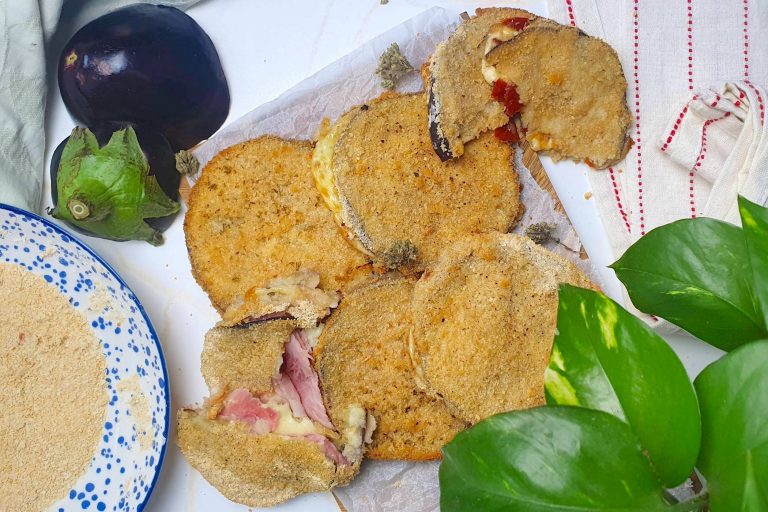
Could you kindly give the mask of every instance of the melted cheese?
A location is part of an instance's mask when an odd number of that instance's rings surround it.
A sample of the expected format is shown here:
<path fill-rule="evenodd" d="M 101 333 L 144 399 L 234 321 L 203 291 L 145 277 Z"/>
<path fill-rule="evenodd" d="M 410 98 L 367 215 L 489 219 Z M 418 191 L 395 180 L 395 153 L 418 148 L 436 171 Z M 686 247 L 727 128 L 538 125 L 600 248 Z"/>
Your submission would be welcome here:
<path fill-rule="evenodd" d="M 366 427 L 368 423 L 366 410 L 361 407 L 355 405 L 348 407 L 347 414 L 347 423 L 342 433 L 344 444 L 343 455 L 349 460 L 354 461 L 359 460 L 362 456 Z"/>
<path fill-rule="evenodd" d="M 529 142 L 531 147 L 534 151 L 541 151 L 554 149 L 555 145 L 552 139 L 552 137 L 540 132 L 536 132 L 525 136 Z"/>
<path fill-rule="evenodd" d="M 307 339 L 310 348 L 314 349 L 318 342 L 324 326 L 325 325 L 321 323 L 315 327 L 302 329 Z"/>
<path fill-rule="evenodd" d="M 340 299 L 339 293 L 332 291 L 326 292 L 319 288 L 319 274 L 313 271 L 305 269 L 301 269 L 288 277 L 275 279 L 267 283 L 266 288 L 256 287 L 248 289 L 243 297 L 224 311 L 223 318 L 228 323 L 246 323 L 254 320 L 253 315 L 261 315 L 276 312 L 286 312 L 298 318 L 302 315 L 302 309 L 311 308 L 314 314 L 320 317 L 327 315 L 331 309 L 336 308 Z"/>
<path fill-rule="evenodd" d="M 487 62 L 486 57 L 493 49 L 505 42 L 510 40 L 520 32 L 501 23 L 492 26 L 487 36 L 485 48 L 481 66 L 483 76 L 488 83 L 492 85 L 500 77 L 495 67 L 491 65 Z"/>
<path fill-rule="evenodd" d="M 288 403 L 279 399 L 273 398 L 266 402 L 265 406 L 275 411 L 279 414 L 279 422 L 277 427 L 274 432 L 276 434 L 290 436 L 303 436 L 309 434 L 317 433 L 314 424 L 308 417 L 298 418 L 294 417 Z"/>
<path fill-rule="evenodd" d="M 353 110 L 345 114 L 329 127 L 327 119 L 323 123 L 315 147 L 312 158 L 312 171 L 315 185 L 325 204 L 333 214 L 335 221 L 342 229 L 346 237 L 356 249 L 369 256 L 373 255 L 347 226 L 343 219 L 344 211 L 344 203 L 340 194 L 333 170 L 334 156 L 334 149 L 348 121 L 357 112 Z"/>
<path fill-rule="evenodd" d="M 312 162 L 312 169 L 315 185 L 325 204 L 334 215 L 337 223 L 342 224 L 341 214 L 343 210 L 343 206 L 334 175 L 332 170 L 333 166 L 333 158 L 334 148 L 342 132 L 341 122 L 338 122 L 329 128 L 326 123 L 318 139 L 313 153 Z"/>

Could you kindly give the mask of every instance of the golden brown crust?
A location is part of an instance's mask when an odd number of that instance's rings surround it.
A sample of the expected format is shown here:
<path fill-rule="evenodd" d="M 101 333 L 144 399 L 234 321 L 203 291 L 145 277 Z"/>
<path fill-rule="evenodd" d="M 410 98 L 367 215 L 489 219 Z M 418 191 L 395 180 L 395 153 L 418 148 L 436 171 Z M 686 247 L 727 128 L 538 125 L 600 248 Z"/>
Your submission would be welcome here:
<path fill-rule="evenodd" d="M 521 114 L 523 124 L 527 129 L 526 137 L 534 149 L 547 150 L 555 159 L 568 158 L 586 161 L 595 168 L 605 168 L 622 160 L 628 149 L 628 131 L 631 118 L 626 102 L 626 82 L 617 54 L 608 44 L 571 27 L 538 26 L 527 29 L 489 53 L 486 59 L 496 70 L 501 79 L 516 85 L 523 108 Z"/>
<path fill-rule="evenodd" d="M 337 470 L 334 464 L 327 459 L 319 445 L 301 438 L 291 438 L 272 434 L 253 435 L 244 423 L 205 419 L 203 414 L 188 410 L 180 410 L 178 414 L 178 446 L 190 464 L 228 499 L 252 507 L 269 507 L 305 493 L 325 491 L 336 485 L 348 483 L 358 470 L 359 464 L 353 467 L 341 467 Z"/>
<path fill-rule="evenodd" d="M 201 371 L 208 387 L 214 396 L 226 391 L 244 387 L 254 393 L 267 393 L 272 391 L 272 378 L 278 374 L 284 350 L 284 346 L 295 328 L 295 322 L 288 320 L 272 320 L 246 327 L 232 327 L 218 326 L 213 328 L 206 334 L 204 346 L 201 356 Z"/>
<path fill-rule="evenodd" d="M 365 455 L 370 458 L 397 460 L 426 460 L 439 458 L 441 447 L 467 425 L 451 415 L 442 400 L 430 397 L 416 389 L 408 353 L 408 338 L 411 326 L 409 310 L 415 280 L 390 275 L 379 279 L 368 279 L 345 291 L 345 298 L 326 324 L 315 352 L 316 365 L 330 416 L 335 424 L 341 424 L 350 405 L 361 406 L 374 416 L 377 426 Z"/>
<path fill-rule="evenodd" d="M 506 232 L 513 226 L 521 210 L 519 179 L 514 167 L 511 147 L 488 133 L 467 145 L 464 156 L 457 160 L 442 163 L 432 150 L 427 129 L 423 94 L 390 97 L 374 101 L 352 118 L 336 144 L 333 161 L 338 190 L 345 201 L 345 224 L 376 257 L 380 264 L 386 264 L 393 249 L 407 242 L 412 243 L 419 255 L 414 270 L 421 270 L 436 259 L 440 251 L 468 233 L 496 231 Z"/>
<path fill-rule="evenodd" d="M 536 16 L 524 10 L 508 8 L 486 8 L 477 10 L 476 15 L 460 25 L 447 40 L 437 45 L 429 64 L 429 85 L 432 98 L 429 107 L 431 112 L 430 125 L 434 127 L 435 136 L 441 139 L 451 158 L 460 157 L 464 152 L 464 143 L 478 137 L 480 133 L 504 125 L 508 120 L 503 107 L 491 98 L 491 87 L 482 76 L 481 63 L 485 49 L 485 40 L 491 27 L 508 18 L 525 17 L 534 20 Z"/>
<path fill-rule="evenodd" d="M 556 325 L 558 284 L 562 282 L 584 287 L 593 287 L 588 278 L 573 264 L 535 244 L 529 239 L 515 235 L 490 234 L 466 238 L 445 252 L 436 266 L 425 273 L 415 287 L 413 305 L 414 332 L 413 345 L 417 379 L 431 392 L 443 397 L 457 416 L 471 423 L 499 412 L 544 404 L 543 375 L 548 362 Z"/>
<path fill-rule="evenodd" d="M 346 242 L 330 214 L 323 205 L 313 184 L 310 165 L 312 146 L 309 142 L 289 141 L 270 136 L 265 136 L 230 147 L 221 152 L 208 163 L 190 195 L 188 211 L 185 220 L 185 234 L 194 276 L 220 312 L 237 303 L 251 287 L 263 287 L 273 278 L 290 275 L 303 268 L 320 273 L 320 287 L 327 290 L 339 289 L 348 273 L 358 265 L 365 263 L 365 259 Z"/>

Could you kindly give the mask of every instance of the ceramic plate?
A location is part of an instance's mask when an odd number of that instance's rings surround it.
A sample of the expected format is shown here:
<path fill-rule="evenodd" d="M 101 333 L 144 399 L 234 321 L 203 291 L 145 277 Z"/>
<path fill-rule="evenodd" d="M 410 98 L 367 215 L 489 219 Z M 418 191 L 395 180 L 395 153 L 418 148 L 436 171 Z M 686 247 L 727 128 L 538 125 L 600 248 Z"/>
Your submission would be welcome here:
<path fill-rule="evenodd" d="M 20 265 L 58 288 L 69 300 L 70 304 L 85 316 L 101 346 L 106 360 L 106 382 L 109 399 L 102 435 L 89 467 L 65 496 L 51 506 L 51 511 L 141 511 L 149 498 L 163 462 L 169 426 L 169 391 L 167 374 L 161 348 L 154 330 L 141 304 L 117 273 L 89 248 L 76 238 L 50 222 L 30 213 L 0 203 L 0 262 Z"/>

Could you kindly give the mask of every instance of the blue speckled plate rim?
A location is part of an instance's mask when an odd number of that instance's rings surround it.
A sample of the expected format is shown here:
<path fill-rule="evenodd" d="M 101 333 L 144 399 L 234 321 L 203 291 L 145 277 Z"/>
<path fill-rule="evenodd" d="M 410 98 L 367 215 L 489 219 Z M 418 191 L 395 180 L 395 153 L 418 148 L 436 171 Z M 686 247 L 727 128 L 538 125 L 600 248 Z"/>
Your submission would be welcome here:
<path fill-rule="evenodd" d="M 8 204 L 0 203 L 0 209 L 4 209 L 19 215 L 30 217 L 38 221 L 60 233 L 69 237 L 106 268 L 121 285 L 130 292 L 140 313 L 146 322 L 157 349 L 162 367 L 163 375 L 165 383 L 164 387 L 166 398 L 165 403 L 166 407 L 165 416 L 164 441 L 160 453 L 156 470 L 145 499 L 137 507 L 137 512 L 142 511 L 149 501 L 156 485 L 163 465 L 168 443 L 170 427 L 170 384 L 164 354 L 156 332 L 143 306 L 137 296 L 117 272 L 107 262 L 85 243 L 65 229 L 46 219 L 36 214 Z"/>

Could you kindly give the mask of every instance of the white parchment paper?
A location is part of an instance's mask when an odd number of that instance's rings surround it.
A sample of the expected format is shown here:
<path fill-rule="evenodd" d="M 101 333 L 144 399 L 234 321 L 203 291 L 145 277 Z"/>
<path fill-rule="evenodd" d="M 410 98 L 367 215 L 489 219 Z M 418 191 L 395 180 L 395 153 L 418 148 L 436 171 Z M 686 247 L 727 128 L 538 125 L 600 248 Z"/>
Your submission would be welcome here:
<path fill-rule="evenodd" d="M 291 139 L 313 139 L 323 118 L 334 120 L 352 106 L 372 99 L 384 92 L 375 73 L 379 57 L 392 42 L 397 42 L 402 52 L 417 70 L 430 56 L 436 44 L 446 38 L 460 22 L 459 14 L 440 8 L 432 8 L 374 39 L 293 87 L 276 99 L 257 108 L 224 128 L 194 151 L 202 166 L 216 154 L 231 145 L 268 133 Z M 349 512 L 398 512 L 402 511 L 425 512 L 439 509 L 438 462 L 421 463 L 365 461 L 360 474 L 348 487 L 334 489 L 335 494 Z M 522 199 L 527 211 L 514 231 L 520 233 L 530 224 L 544 222 L 556 224 L 555 236 L 561 242 L 548 244 L 548 248 L 563 255 L 584 269 L 598 284 L 597 275 L 588 262 L 579 258 L 581 244 L 567 217 L 555 210 L 551 196 L 539 186 L 523 164 L 518 150 L 516 161 L 522 186 Z M 422 81 L 417 71 L 402 79 L 398 87 L 398 92 L 416 92 L 422 88 Z"/>
<path fill-rule="evenodd" d="M 428 59 L 437 43 L 445 39 L 460 21 L 459 14 L 440 8 L 432 8 L 391 29 L 296 85 L 276 99 L 257 108 L 227 126 L 197 148 L 194 153 L 203 165 L 221 150 L 234 144 L 265 134 L 271 134 L 293 139 L 310 139 L 314 137 L 323 118 L 327 117 L 334 120 L 352 106 L 375 98 L 384 92 L 375 73 L 379 57 L 393 42 L 397 42 L 401 51 L 416 69 Z M 398 92 L 416 92 L 422 89 L 422 81 L 417 71 L 403 78 L 398 87 Z"/>

